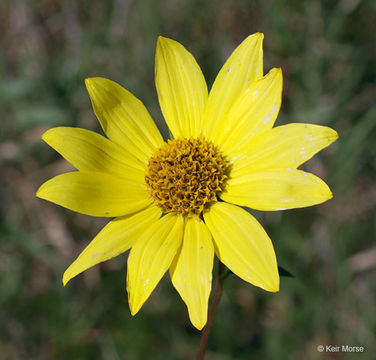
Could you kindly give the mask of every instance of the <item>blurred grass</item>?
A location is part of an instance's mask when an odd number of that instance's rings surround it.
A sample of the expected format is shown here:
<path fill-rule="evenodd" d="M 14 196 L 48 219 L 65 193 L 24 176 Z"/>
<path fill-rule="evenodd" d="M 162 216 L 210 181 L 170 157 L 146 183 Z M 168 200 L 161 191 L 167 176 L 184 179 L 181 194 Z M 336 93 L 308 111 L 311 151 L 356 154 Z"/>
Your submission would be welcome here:
<path fill-rule="evenodd" d="M 373 359 L 376 352 L 375 204 L 376 200 L 375 172 L 376 82 L 376 6 L 373 0 L 317 1 L 198 1 L 193 0 L 165 1 L 111 1 L 5 0 L 0 3 L 0 196 L 0 358 L 8 359 L 190 359 L 198 347 L 199 333 L 190 325 L 185 307 L 167 278 L 162 282 L 138 315 L 132 319 L 129 313 L 125 288 L 126 254 L 88 271 L 63 288 L 60 280 L 64 270 L 105 223 L 103 219 L 92 219 L 34 198 L 35 190 L 45 179 L 71 168 L 40 140 L 40 135 L 48 128 L 60 125 L 78 126 L 100 131 L 84 87 L 84 77 L 103 76 L 119 82 L 143 101 L 163 132 L 167 131 L 162 119 L 153 82 L 155 44 L 159 34 L 177 39 L 193 53 L 201 66 L 209 84 L 213 82 L 221 65 L 236 45 L 249 34 L 258 31 L 265 33 L 264 56 L 264 71 L 281 66 L 284 74 L 283 106 L 277 124 L 292 122 L 308 122 L 332 126 L 340 133 L 339 141 L 306 164 L 304 168 L 324 178 L 333 189 L 334 199 L 321 206 L 276 213 L 256 213 L 274 242 L 279 264 L 296 275 L 295 279 L 282 278 L 281 292 L 275 294 L 265 293 L 233 276 L 226 279 L 224 295 L 217 313 L 207 355 L 207 359 Z M 365 347 L 364 354 L 320 354 L 316 349 L 319 344 L 347 344 Z"/>

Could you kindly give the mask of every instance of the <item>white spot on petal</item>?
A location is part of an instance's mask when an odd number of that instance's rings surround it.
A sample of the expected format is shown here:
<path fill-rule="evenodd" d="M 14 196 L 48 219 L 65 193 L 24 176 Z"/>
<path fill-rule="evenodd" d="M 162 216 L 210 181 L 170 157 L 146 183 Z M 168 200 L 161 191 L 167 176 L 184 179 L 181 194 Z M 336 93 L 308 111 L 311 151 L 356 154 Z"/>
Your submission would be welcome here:
<path fill-rule="evenodd" d="M 266 123 L 270 120 L 271 116 L 276 110 L 276 105 L 274 105 L 272 110 L 265 120 L 264 121 L 263 123 L 265 124 Z"/>
<path fill-rule="evenodd" d="M 272 113 L 270 113 L 264 121 L 263 123 L 265 124 L 270 120 L 271 116 Z"/>
<path fill-rule="evenodd" d="M 283 198 L 279 201 L 286 202 L 294 201 L 296 199 L 293 197 L 289 198 Z"/>

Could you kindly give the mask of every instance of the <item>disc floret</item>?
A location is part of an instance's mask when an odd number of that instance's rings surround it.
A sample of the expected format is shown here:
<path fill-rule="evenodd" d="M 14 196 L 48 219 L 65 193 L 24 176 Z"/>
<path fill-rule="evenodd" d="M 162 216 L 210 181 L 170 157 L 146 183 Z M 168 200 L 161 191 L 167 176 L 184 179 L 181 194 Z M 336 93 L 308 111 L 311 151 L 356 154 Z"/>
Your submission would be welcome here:
<path fill-rule="evenodd" d="M 205 205 L 210 202 L 217 201 L 216 193 L 223 190 L 224 184 L 227 177 L 226 172 L 228 168 L 229 164 L 223 157 L 213 144 L 209 143 L 202 137 L 198 138 L 178 138 L 174 140 L 168 140 L 149 160 L 145 176 L 146 183 L 153 199 L 157 202 L 158 206 L 166 213 L 175 212 L 179 215 L 191 216 L 198 215 L 203 211 Z"/>

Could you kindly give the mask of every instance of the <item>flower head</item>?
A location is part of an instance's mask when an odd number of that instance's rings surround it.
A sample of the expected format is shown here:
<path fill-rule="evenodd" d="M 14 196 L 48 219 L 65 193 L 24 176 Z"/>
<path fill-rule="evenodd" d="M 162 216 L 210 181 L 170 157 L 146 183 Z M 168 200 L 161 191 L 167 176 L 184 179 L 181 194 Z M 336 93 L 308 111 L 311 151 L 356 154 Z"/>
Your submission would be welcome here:
<path fill-rule="evenodd" d="M 208 301 L 211 285 L 214 254 L 234 273 L 244 280 L 267 291 L 275 292 L 279 290 L 279 278 L 276 258 L 271 240 L 256 219 L 240 206 L 269 211 L 281 210 L 314 205 L 330 199 L 332 195 L 327 185 L 315 175 L 296 169 L 303 163 L 337 139 L 337 133 L 328 127 L 298 123 L 273 127 L 281 105 L 282 74 L 280 69 L 272 69 L 267 75 L 263 76 L 262 41 L 264 35 L 257 33 L 246 38 L 235 50 L 221 69 L 209 94 L 202 72 L 191 54 L 178 42 L 162 37 L 158 38 L 155 67 L 156 86 L 161 109 L 174 138 L 165 142 L 141 101 L 115 82 L 102 78 L 86 78 L 86 85 L 97 117 L 107 137 L 79 128 L 61 127 L 50 129 L 43 135 L 43 139 L 79 170 L 57 176 L 43 184 L 37 192 L 37 196 L 78 212 L 94 216 L 114 217 L 91 242 L 65 272 L 63 278 L 64 285 L 76 275 L 93 266 L 131 249 L 128 260 L 127 288 L 131 313 L 136 314 L 168 269 L 175 287 L 188 307 L 189 316 L 194 326 L 200 329 L 206 324 Z"/>

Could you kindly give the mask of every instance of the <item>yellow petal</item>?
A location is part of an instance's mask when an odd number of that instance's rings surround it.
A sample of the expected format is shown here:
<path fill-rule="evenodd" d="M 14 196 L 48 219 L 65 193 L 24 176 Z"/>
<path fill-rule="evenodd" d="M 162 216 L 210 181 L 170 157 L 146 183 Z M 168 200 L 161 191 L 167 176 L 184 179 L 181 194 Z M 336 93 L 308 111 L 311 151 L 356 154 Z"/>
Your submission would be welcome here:
<path fill-rule="evenodd" d="M 136 314 L 142 306 L 170 266 L 181 244 L 184 228 L 184 221 L 183 217 L 172 214 L 168 214 L 152 224 L 142 235 L 137 241 L 132 248 L 128 260 L 127 287 L 129 304 L 132 315 Z"/>
<path fill-rule="evenodd" d="M 147 161 L 152 154 L 163 144 L 163 140 L 156 126 L 142 102 L 129 92 L 118 84 L 110 80 L 98 77 L 85 79 L 86 86 L 91 99 L 94 111 L 106 135 L 112 140 L 134 155 L 143 162 Z"/>
<path fill-rule="evenodd" d="M 311 206 L 324 202 L 332 197 L 332 193 L 326 184 L 319 178 L 311 174 L 300 170 L 290 169 L 270 169 L 238 176 L 228 180 L 225 191 L 219 196 L 225 201 L 242 206 L 246 206 L 255 209 L 269 211 L 281 210 Z"/>
<path fill-rule="evenodd" d="M 215 142 L 216 135 L 219 129 L 222 129 L 224 120 L 229 110 L 232 106 L 237 98 L 246 90 L 253 81 L 260 79 L 263 75 L 263 55 L 262 48 L 263 34 L 257 33 L 248 37 L 235 49 L 218 74 L 211 90 L 209 96 L 205 111 L 204 129 L 203 130 L 205 137 L 209 140 Z"/>
<path fill-rule="evenodd" d="M 208 303 L 211 287 L 214 251 L 211 234 L 204 223 L 199 218 L 188 218 L 186 222 L 182 248 L 176 257 L 170 269 L 170 274 L 173 284 L 186 304 L 188 309 L 190 319 L 193 325 L 199 330 L 203 328 L 207 321 Z"/>
<path fill-rule="evenodd" d="M 46 131 L 42 136 L 43 140 L 58 152 L 75 167 L 79 170 L 84 171 L 105 172 L 120 177 L 139 182 L 143 182 L 144 178 L 145 164 L 143 163 L 117 144 L 106 138 L 94 132 L 85 129 L 69 127 L 57 127 Z"/>
<path fill-rule="evenodd" d="M 279 276 L 276 258 L 272 242 L 262 227 L 254 217 L 244 210 L 239 207 L 229 204 L 221 202 L 217 202 L 212 205 L 204 215 L 205 222 L 209 229 L 214 239 L 216 253 L 221 262 L 225 264 L 229 269 L 241 278 L 246 281 L 265 290 L 275 292 L 279 291 Z"/>
<path fill-rule="evenodd" d="M 88 215 L 104 217 L 112 217 L 126 215 L 140 210 L 149 205 L 152 201 L 144 185 L 142 185 L 112 176 L 107 174 L 95 172 L 70 172 L 55 177 L 42 184 L 36 195 L 41 198 L 50 201 L 74 211 Z"/>
<path fill-rule="evenodd" d="M 103 228 L 65 272 L 63 276 L 63 284 L 66 285 L 68 281 L 80 273 L 97 264 L 112 258 L 128 250 L 142 234 L 146 228 L 160 218 L 161 214 L 161 210 L 157 207 L 153 205 L 146 209 L 131 215 L 117 218 L 111 221 Z"/>
<path fill-rule="evenodd" d="M 178 42 L 159 36 L 157 46 L 155 64 L 155 78 L 159 101 L 164 117 L 174 137 L 196 137 L 200 135 L 203 120 L 204 108 L 208 94 L 206 83 L 200 68 L 191 54 Z"/>
<path fill-rule="evenodd" d="M 238 153 L 238 157 L 233 163 L 231 172 L 232 178 L 241 175 L 251 172 L 249 170 L 256 171 L 271 168 L 296 168 L 309 159 L 322 149 L 328 146 L 338 138 L 338 134 L 332 129 L 328 127 L 308 124 L 302 124 L 297 123 L 276 127 L 268 131 L 245 147 Z"/>
<path fill-rule="evenodd" d="M 272 128 L 278 115 L 281 104 L 282 86 L 282 74 L 281 69 L 274 68 L 263 78 L 251 84 L 243 94 L 238 99 L 228 113 L 224 123 L 216 134 L 216 138 L 215 143 L 221 146 L 221 150 L 230 155 L 230 158 L 238 153 L 241 148 L 250 143 L 251 139 L 265 131 Z"/>

